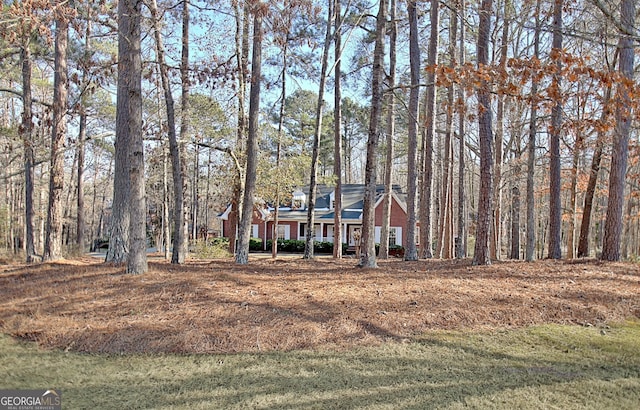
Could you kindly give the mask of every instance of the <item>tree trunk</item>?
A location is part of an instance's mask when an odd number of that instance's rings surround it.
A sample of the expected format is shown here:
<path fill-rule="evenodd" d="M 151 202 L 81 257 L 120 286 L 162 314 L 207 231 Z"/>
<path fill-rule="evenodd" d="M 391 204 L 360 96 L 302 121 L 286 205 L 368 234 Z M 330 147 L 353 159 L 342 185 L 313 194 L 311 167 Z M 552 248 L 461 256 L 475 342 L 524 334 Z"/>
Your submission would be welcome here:
<path fill-rule="evenodd" d="M 283 46 L 283 50 L 281 78 L 282 83 L 281 88 L 279 115 L 277 139 L 275 175 L 276 185 L 276 198 L 274 206 L 274 215 L 272 237 L 272 257 L 273 259 L 277 258 L 278 248 L 278 234 L 280 198 L 280 174 L 281 150 L 284 121 L 286 100 L 286 74 L 288 63 L 287 57 L 288 47 L 287 41 L 285 39 Z"/>
<path fill-rule="evenodd" d="M 183 171 L 184 165 L 181 158 L 179 145 L 176 133 L 174 102 L 169 80 L 168 68 L 165 59 L 165 51 L 162 39 L 160 19 L 156 1 L 152 0 L 150 3 L 150 8 L 152 16 L 156 46 L 158 62 L 166 109 L 167 119 L 167 131 L 169 143 L 172 166 L 172 174 L 174 193 L 174 229 L 172 241 L 173 249 L 171 263 L 178 264 L 184 263 L 186 255 L 186 240 L 184 196 L 184 176 Z"/>
<path fill-rule="evenodd" d="M 243 18 L 240 17 L 240 0 L 236 4 L 235 16 L 236 26 L 236 55 L 238 70 L 238 83 L 237 100 L 238 98 L 236 145 L 239 152 L 243 152 L 244 148 L 245 139 L 247 135 L 247 121 L 245 109 L 246 85 L 248 72 L 249 36 L 250 8 L 249 2 L 245 1 L 243 8 Z M 231 210 L 229 214 L 229 225 L 231 229 L 229 233 L 229 252 L 234 255 L 237 251 L 237 236 L 240 218 L 240 211 L 242 208 L 242 200 L 244 189 L 244 177 L 241 169 L 238 169 L 238 177 L 234 184 L 231 202 Z"/>
<path fill-rule="evenodd" d="M 409 96 L 408 115 L 408 128 L 407 193 L 407 228 L 404 260 L 409 261 L 414 261 L 418 259 L 418 254 L 416 244 L 416 230 L 417 226 L 416 203 L 418 178 L 417 171 L 417 155 L 418 125 L 420 69 L 420 57 L 419 38 L 416 4 L 416 0 L 408 0 L 407 5 L 409 24 L 409 53 L 410 65 L 411 87 Z"/>
<path fill-rule="evenodd" d="M 529 131 L 529 138 L 527 148 L 528 155 L 527 162 L 527 181 L 526 194 L 527 210 L 526 233 L 525 260 L 529 262 L 533 261 L 535 256 L 536 229 L 535 216 L 535 204 L 534 187 L 537 122 L 538 88 L 538 82 L 536 78 L 532 78 L 531 93 L 531 103 Z M 536 1 L 535 15 L 536 25 L 534 35 L 534 58 L 539 59 L 540 25 L 540 14 L 541 0 Z"/>
<path fill-rule="evenodd" d="M 336 180 L 334 210 L 334 234 L 333 257 L 336 259 L 342 259 L 342 160 L 342 137 L 341 132 L 342 112 L 341 105 L 342 101 L 341 84 L 341 58 L 342 38 L 341 34 L 342 28 L 342 18 L 341 13 L 340 0 L 334 0 L 335 25 L 334 42 L 335 57 L 334 88 L 334 173 Z"/>
<path fill-rule="evenodd" d="M 260 96 L 262 52 L 262 38 L 263 34 L 262 25 L 264 4 L 256 3 L 254 11 L 254 20 L 253 43 L 250 97 L 248 129 L 246 152 L 245 182 L 243 198 L 241 220 L 239 228 L 239 242 L 236 254 L 236 264 L 247 264 L 248 262 L 254 201 L 254 197 L 256 186 L 256 173 L 258 158 L 258 123 Z"/>
<path fill-rule="evenodd" d="M 583 133 L 578 132 L 575 143 L 573 155 L 570 182 L 570 197 L 568 209 L 569 213 L 568 217 L 567 236 L 567 259 L 575 259 L 575 222 L 576 214 L 577 192 L 577 181 L 579 161 L 579 157 L 583 147 Z"/>
<path fill-rule="evenodd" d="M 604 130 L 600 129 L 597 136 L 596 145 L 592 159 L 590 170 L 589 178 L 584 196 L 583 216 L 581 222 L 577 254 L 578 257 L 589 257 L 589 236 L 591 217 L 596 186 L 603 150 L 603 143 L 605 136 Z M 611 107 L 610 109 L 612 88 L 610 84 L 606 90 L 603 102 L 603 109 L 600 120 L 604 125 L 611 114 Z"/>
<path fill-rule="evenodd" d="M 197 134 L 195 137 L 195 142 L 193 164 L 193 171 L 191 185 L 191 234 L 191 239 L 196 241 L 198 229 L 197 226 L 198 222 L 198 218 L 199 204 L 198 204 L 200 176 L 199 169 L 200 171 L 200 164 L 199 160 L 200 154 L 200 138 Z M 187 244 L 189 239 L 189 234 L 187 234 Z M 186 227 L 188 233 L 188 224 Z"/>
<path fill-rule="evenodd" d="M 32 65 L 29 41 L 25 41 L 22 47 L 20 56 L 22 68 L 22 84 L 23 96 L 22 94 L 23 107 L 21 131 L 24 148 L 25 193 L 25 240 L 26 262 L 32 264 L 35 260 L 34 219 L 34 154 L 32 100 L 31 80 L 32 74 Z"/>
<path fill-rule="evenodd" d="M 446 133 L 445 134 L 443 155 L 441 200 L 440 231 L 438 255 L 440 258 L 449 259 L 453 257 L 453 173 L 453 143 L 452 139 L 454 116 L 454 87 L 452 83 L 447 89 Z M 456 57 L 457 25 L 457 10 L 454 5 L 450 12 L 449 47 L 448 46 L 450 59 L 449 66 L 454 71 L 457 64 Z"/>
<path fill-rule="evenodd" d="M 390 0 L 390 23 L 389 27 L 390 47 L 390 62 L 388 80 L 388 88 L 392 90 L 387 92 L 387 114 L 386 147 L 386 160 L 384 180 L 384 193 L 382 223 L 380 239 L 379 256 L 382 259 L 388 259 L 389 255 L 389 247 L 390 225 L 392 198 L 392 188 L 394 145 L 395 123 L 395 97 L 393 89 L 395 85 L 396 69 L 396 45 L 397 41 L 396 4 L 396 0 Z"/>
<path fill-rule="evenodd" d="M 119 38 L 126 43 L 124 47 L 119 49 L 119 58 L 129 63 L 126 69 L 125 91 L 128 95 L 128 110 L 123 113 L 125 117 L 120 116 L 119 120 L 127 123 L 130 144 L 127 148 L 128 154 L 128 166 L 130 194 L 129 201 L 129 251 L 126 272 L 132 274 L 142 274 L 148 270 L 147 261 L 147 247 L 146 218 L 147 214 L 145 194 L 144 151 L 142 129 L 142 98 L 141 79 L 142 71 L 141 48 L 141 3 L 124 0 L 125 6 L 119 9 L 119 19 L 128 19 L 127 31 L 120 30 L 124 38 Z"/>
<path fill-rule="evenodd" d="M 74 185 L 77 178 L 77 174 L 75 174 L 75 179 L 72 171 L 69 176 L 69 183 L 64 185 L 69 187 L 66 190 L 66 198 L 62 206 L 63 211 L 62 222 L 63 220 L 62 229 L 62 245 L 70 245 L 70 239 L 72 235 L 71 229 L 71 225 L 64 222 L 70 220 L 72 211 L 72 203 L 76 202 L 77 187 Z M 77 146 L 72 161 L 71 170 L 77 170 L 78 158 L 79 153 L 78 153 Z"/>
<path fill-rule="evenodd" d="M 621 244 L 621 258 L 626 259 L 630 257 L 629 251 L 630 243 L 632 240 L 631 233 L 633 217 L 633 213 L 635 206 L 634 197 L 630 194 L 626 203 L 626 224 L 624 224 L 624 228 L 622 233 Z"/>
<path fill-rule="evenodd" d="M 548 257 L 551 259 L 559 259 L 562 257 L 561 248 L 562 209 L 561 204 L 561 172 L 560 149 L 560 135 L 562 127 L 562 113 L 563 107 L 561 95 L 561 75 L 562 65 L 561 58 L 563 37 L 562 30 L 562 18 L 563 0 L 555 0 L 554 5 L 552 55 L 556 52 L 556 71 L 552 78 L 551 89 L 550 93 L 556 100 L 551 113 L 551 125 L 549 134 L 550 142 L 550 192 L 549 205 L 550 209 L 549 222 L 549 243 Z"/>
<path fill-rule="evenodd" d="M 162 152 L 163 158 L 163 205 L 162 203 L 163 213 L 162 225 L 163 233 L 163 252 L 165 260 L 169 260 L 170 256 L 171 240 L 169 214 L 169 204 L 170 198 L 168 186 L 168 177 L 167 154 L 164 143 Z"/>
<path fill-rule="evenodd" d="M 0 249 L 15 250 L 14 219 L 17 199 L 14 194 L 14 180 L 12 176 L 14 172 L 11 159 L 11 154 L 14 149 L 13 143 L 9 142 L 2 150 L 4 160 L 1 165 L 0 174 L 0 179 L 5 180 L 4 188 L 3 206 L 0 212 L 0 219 L 2 219 L 2 226 L 0 229 L 2 236 L 0 240 Z M 8 118 L 2 118 L 0 121 L 0 127 L 4 128 L 9 126 Z"/>
<path fill-rule="evenodd" d="M 82 104 L 79 124 L 79 128 L 77 154 L 77 195 L 76 202 L 77 206 L 76 231 L 76 243 L 79 252 L 83 253 L 85 250 L 85 242 L 86 244 L 85 233 L 84 202 L 84 179 L 85 157 L 85 147 L 87 120 L 86 112 L 84 112 L 84 104 Z"/>
<path fill-rule="evenodd" d="M 514 176 L 511 189 L 510 242 L 509 259 L 520 259 L 521 233 L 521 198 L 519 177 L 522 171 L 521 160 L 522 155 L 521 138 L 521 132 L 518 130 L 512 130 L 511 140 L 512 150 L 514 154 L 513 160 L 514 164 L 512 172 Z"/>
<path fill-rule="evenodd" d="M 351 141 L 348 124 L 346 118 L 343 125 L 344 129 L 344 158 L 344 174 L 346 184 L 351 184 L 353 181 L 352 158 L 353 147 Z"/>
<path fill-rule="evenodd" d="M 105 261 L 117 264 L 122 264 L 126 262 L 130 251 L 129 245 L 130 227 L 130 212 L 131 192 L 129 170 L 129 151 L 132 145 L 131 139 L 133 138 L 129 124 L 130 106 L 131 102 L 129 94 L 132 80 L 131 75 L 134 66 L 131 39 L 130 37 L 135 30 L 134 16 L 130 12 L 135 9 L 130 0 L 118 2 L 118 64 L 116 122 L 115 158 L 114 173 L 114 189 L 112 205 L 112 217 L 109 235 L 109 246 Z"/>
<path fill-rule="evenodd" d="M 328 59 L 331 42 L 331 31 L 333 15 L 332 1 L 328 1 L 328 14 L 321 66 L 321 70 L 319 84 L 318 99 L 316 109 L 316 113 L 314 134 L 311 163 L 310 182 L 307 209 L 307 228 L 305 242 L 304 259 L 308 259 L 313 258 L 314 254 L 315 215 L 315 205 L 317 192 L 317 176 L 318 160 L 322 128 L 324 97 L 325 88 L 328 66 Z"/>
<path fill-rule="evenodd" d="M 204 224 L 206 228 L 205 236 L 204 240 L 208 240 L 209 236 L 209 229 L 211 226 L 211 220 L 210 213 L 212 209 L 211 200 L 211 191 L 212 171 L 212 167 L 214 163 L 213 158 L 213 149 L 208 150 L 207 170 L 206 183 L 206 187 L 204 213 Z"/>
<path fill-rule="evenodd" d="M 183 193 L 182 196 L 183 205 L 182 228 L 182 234 L 179 241 L 174 242 L 174 248 L 172 258 L 172 263 L 183 263 L 187 258 L 189 247 L 188 225 L 187 221 L 188 209 L 186 200 L 187 184 L 188 179 L 187 174 L 185 145 L 188 139 L 189 125 L 189 112 L 190 108 L 189 101 L 190 90 L 189 67 L 189 29 L 190 25 L 189 0 L 184 0 L 182 17 L 181 62 L 180 68 L 182 92 L 181 93 L 181 121 L 178 144 L 178 150 L 177 154 L 180 160 L 179 169 L 181 175 Z M 193 223 L 194 234 L 193 238 L 195 241 L 197 229 L 196 225 L 197 211 L 197 180 L 194 180 L 196 196 L 192 205 L 194 218 Z M 176 219 L 176 232 L 179 228 L 177 217 Z M 196 151 L 199 151 L 199 146 L 196 144 Z M 196 168 L 198 172 L 199 170 L 196 160 Z"/>
<path fill-rule="evenodd" d="M 478 217 L 473 265 L 485 265 L 491 263 L 488 251 L 488 247 L 492 210 L 492 167 L 493 163 L 492 146 L 493 141 L 492 128 L 492 111 L 489 85 L 484 79 L 477 91 L 479 107 L 478 112 L 479 141 L 480 149 L 480 187 L 478 203 Z M 488 63 L 488 51 L 491 28 L 492 0 L 482 0 L 480 11 L 477 51 L 478 68 L 483 69 Z"/>
<path fill-rule="evenodd" d="M 388 6 L 387 0 L 380 0 L 379 10 L 377 15 L 375 43 L 373 61 L 371 91 L 372 89 L 370 117 L 368 133 L 367 151 L 365 171 L 365 181 L 361 239 L 362 237 L 360 261 L 358 266 L 368 268 L 377 268 L 375 249 L 375 224 L 376 170 L 377 149 L 379 144 L 380 130 L 380 120 L 382 109 L 382 85 L 383 67 L 386 14 Z"/>
<path fill-rule="evenodd" d="M 512 189 L 511 217 L 511 246 L 510 259 L 519 259 L 520 253 L 520 191 L 518 186 L 513 186 Z"/>
<path fill-rule="evenodd" d="M 502 239 L 502 166 L 504 159 L 503 151 L 504 131 L 504 118 L 506 99 L 506 95 L 499 95 L 497 98 L 497 119 L 495 141 L 495 163 L 493 193 L 494 214 L 490 247 L 490 257 L 497 260 L 501 259 Z M 500 48 L 500 58 L 499 63 L 501 72 L 506 72 L 508 45 L 509 27 L 511 23 L 510 12 L 510 1 L 506 0 L 504 3 L 502 38 Z"/>
<path fill-rule="evenodd" d="M 56 21 L 54 76 L 54 89 L 52 122 L 51 159 L 49 189 L 49 199 L 45 243 L 43 255 L 43 261 L 50 261 L 62 258 L 62 197 L 64 181 L 64 142 L 67 128 L 66 119 L 68 80 L 67 61 L 68 23 L 64 16 L 59 16 Z"/>
<path fill-rule="evenodd" d="M 458 223 L 457 228 L 456 251 L 456 258 L 464 258 L 467 254 L 467 241 L 466 218 L 465 206 L 466 198 L 464 179 L 465 175 L 465 95 L 464 85 L 460 85 L 458 93 L 460 102 L 459 107 L 459 143 L 458 184 L 458 196 L 457 217 Z M 464 41 L 465 39 L 465 25 L 462 21 L 460 25 L 460 36 L 459 45 L 460 61 L 459 63 L 462 67 L 465 63 Z M 459 14 L 464 17 L 464 0 L 459 0 Z"/>
<path fill-rule="evenodd" d="M 629 137 L 632 118 L 631 110 L 632 104 L 631 92 L 625 83 L 619 83 L 617 92 L 620 103 L 616 107 L 616 124 L 614 136 L 609 184 L 609 193 L 604 232 L 603 246 L 601 259 L 608 261 L 618 261 L 620 257 L 620 241 L 623 225 L 622 213 L 625 200 L 624 194 L 625 178 L 627 167 Z M 619 51 L 619 71 L 629 82 L 633 82 L 634 66 L 634 56 L 635 52 L 633 38 L 629 33 L 635 33 L 635 0 L 622 0 L 621 5 L 621 24 L 625 31 L 621 35 L 618 47 Z"/>
<path fill-rule="evenodd" d="M 35 215 L 38 219 L 37 240 L 36 249 L 44 249 L 45 236 L 46 228 L 46 218 L 41 217 L 40 215 Z M 46 205 L 46 190 L 39 186 L 38 195 L 38 203 L 35 208 L 40 210 L 45 209 Z M 44 135 L 45 133 L 43 129 L 40 130 L 40 135 Z M 42 172 L 40 172 L 40 177 L 42 177 Z M 16 252 L 18 248 L 16 245 Z M 45 128 L 42 125 L 41 128 Z"/>
<path fill-rule="evenodd" d="M 84 253 L 86 246 L 85 229 L 86 231 L 84 196 L 84 181 L 85 159 L 85 146 L 87 122 L 87 114 L 85 109 L 87 102 L 85 93 L 81 96 L 80 110 L 79 129 L 77 153 L 78 160 L 77 177 L 77 208 L 76 231 L 76 242 L 79 252 Z M 83 63 L 82 76 L 83 83 L 87 83 L 89 80 L 88 66 L 89 62 L 91 26 L 91 3 L 87 8 L 87 12 L 84 51 L 85 55 L 85 59 Z"/>
<path fill-rule="evenodd" d="M 603 149 L 603 145 L 599 134 L 596 148 L 593 155 L 590 169 L 590 173 L 584 199 L 583 214 L 580 229 L 578 248 L 577 257 L 589 257 L 589 236 L 591 217 L 593 206 L 593 201 L 595 194 L 595 190 L 597 181 L 597 177 L 599 172 Z"/>
<path fill-rule="evenodd" d="M 433 156 L 433 143 L 435 132 L 436 108 L 436 102 L 437 94 L 435 69 L 438 62 L 439 9 L 439 0 L 431 0 L 430 23 L 430 37 L 428 49 L 427 63 L 428 67 L 426 79 L 427 84 L 425 102 L 425 127 L 422 148 L 423 153 L 422 157 L 423 161 L 422 166 L 423 174 L 420 203 L 420 256 L 423 258 L 432 258 L 432 250 L 431 222 L 432 200 Z"/>

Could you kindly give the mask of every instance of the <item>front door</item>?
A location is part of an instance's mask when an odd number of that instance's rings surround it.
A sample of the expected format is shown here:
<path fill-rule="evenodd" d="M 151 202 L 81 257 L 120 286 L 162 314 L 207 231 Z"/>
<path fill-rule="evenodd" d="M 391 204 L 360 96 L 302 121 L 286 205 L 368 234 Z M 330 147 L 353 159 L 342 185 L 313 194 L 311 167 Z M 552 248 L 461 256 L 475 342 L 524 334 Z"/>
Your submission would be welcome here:
<path fill-rule="evenodd" d="M 348 232 L 349 233 L 348 242 L 349 246 L 359 246 L 361 242 L 361 225 L 349 225 Z"/>

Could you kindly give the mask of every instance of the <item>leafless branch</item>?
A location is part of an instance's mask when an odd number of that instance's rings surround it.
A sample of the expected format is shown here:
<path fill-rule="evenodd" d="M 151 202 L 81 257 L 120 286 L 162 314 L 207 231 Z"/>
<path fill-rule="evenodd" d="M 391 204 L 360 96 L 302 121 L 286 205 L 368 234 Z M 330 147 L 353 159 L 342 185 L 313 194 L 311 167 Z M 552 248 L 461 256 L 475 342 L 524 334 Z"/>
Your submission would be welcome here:
<path fill-rule="evenodd" d="M 16 95 L 22 97 L 22 92 L 11 89 L 5 88 L 0 87 L 0 92 L 3 92 Z M 36 99 L 37 98 L 32 98 L 33 103 L 34 102 L 50 108 L 52 104 Z"/>
<path fill-rule="evenodd" d="M 226 153 L 231 157 L 234 162 L 237 171 L 240 176 L 242 176 L 242 167 L 238 158 L 235 152 L 231 148 L 210 144 L 202 142 L 195 142 L 195 145 L 206 148 L 214 149 L 215 150 Z"/>

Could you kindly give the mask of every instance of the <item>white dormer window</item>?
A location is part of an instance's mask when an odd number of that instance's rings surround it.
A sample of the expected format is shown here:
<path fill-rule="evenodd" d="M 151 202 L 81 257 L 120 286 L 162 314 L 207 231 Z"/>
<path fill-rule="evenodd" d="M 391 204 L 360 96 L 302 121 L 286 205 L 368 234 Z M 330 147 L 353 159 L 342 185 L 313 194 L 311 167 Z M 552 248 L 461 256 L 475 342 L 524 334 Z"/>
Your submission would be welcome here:
<path fill-rule="evenodd" d="M 306 195 L 303 191 L 298 190 L 294 192 L 293 191 L 292 202 L 292 209 L 300 210 L 304 210 L 306 207 Z"/>

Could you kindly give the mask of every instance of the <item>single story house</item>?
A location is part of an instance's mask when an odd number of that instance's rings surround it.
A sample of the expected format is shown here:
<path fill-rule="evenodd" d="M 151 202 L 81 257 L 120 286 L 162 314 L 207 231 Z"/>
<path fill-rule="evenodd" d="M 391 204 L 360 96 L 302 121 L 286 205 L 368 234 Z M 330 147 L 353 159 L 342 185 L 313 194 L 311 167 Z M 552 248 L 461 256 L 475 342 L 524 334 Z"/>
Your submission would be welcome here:
<path fill-rule="evenodd" d="M 307 202 L 309 186 L 293 192 L 291 205 L 279 207 L 278 238 L 286 240 L 291 239 L 304 240 L 306 236 L 307 224 Z M 365 185 L 361 184 L 344 184 L 342 188 L 342 242 L 354 247 L 362 226 L 362 221 Z M 334 242 L 334 223 L 335 187 L 326 185 L 318 185 L 314 219 L 314 241 Z M 406 233 L 407 213 L 406 196 L 396 184 L 392 189 L 392 200 L 390 224 L 390 245 L 404 246 L 407 242 Z M 262 203 L 254 207 L 252 226 L 252 237 L 262 239 L 264 243 L 272 238 L 274 213 L 275 209 L 271 205 Z M 379 244 L 383 210 L 383 200 L 384 186 L 379 184 L 376 188 L 375 217 L 375 241 Z M 231 209 L 230 205 L 225 211 L 218 216 L 222 221 L 222 236 L 228 237 L 231 227 L 229 216 Z"/>

